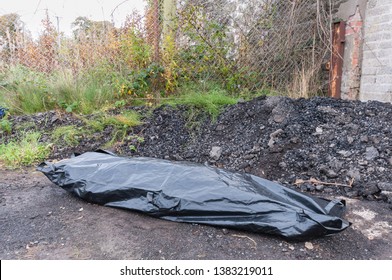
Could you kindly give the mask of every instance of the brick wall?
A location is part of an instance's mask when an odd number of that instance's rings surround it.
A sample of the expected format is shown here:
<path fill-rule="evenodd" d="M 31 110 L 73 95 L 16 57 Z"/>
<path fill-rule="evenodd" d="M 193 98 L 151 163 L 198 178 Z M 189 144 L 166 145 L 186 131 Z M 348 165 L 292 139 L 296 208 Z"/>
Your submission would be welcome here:
<path fill-rule="evenodd" d="M 369 100 L 377 100 L 385 102 L 392 102 L 392 0 L 368 0 L 364 25 L 364 32 L 363 53 L 361 77 L 360 90 L 359 98 L 364 101 Z"/>

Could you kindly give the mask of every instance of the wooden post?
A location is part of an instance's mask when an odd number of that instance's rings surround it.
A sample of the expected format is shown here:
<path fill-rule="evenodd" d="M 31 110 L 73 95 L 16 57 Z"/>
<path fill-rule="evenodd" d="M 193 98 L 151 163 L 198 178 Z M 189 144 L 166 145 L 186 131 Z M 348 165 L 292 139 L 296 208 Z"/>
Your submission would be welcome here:
<path fill-rule="evenodd" d="M 174 30 L 174 21 L 176 13 L 176 0 L 163 0 L 163 35 L 164 39 L 167 36 L 171 36 L 171 34 Z"/>
<path fill-rule="evenodd" d="M 160 59 L 159 51 L 160 33 L 160 24 L 159 20 L 160 16 L 159 10 L 159 0 L 153 0 L 153 8 L 154 24 L 153 28 L 154 32 L 153 44 L 154 52 L 154 58 L 153 56 L 154 62 L 159 63 Z"/>

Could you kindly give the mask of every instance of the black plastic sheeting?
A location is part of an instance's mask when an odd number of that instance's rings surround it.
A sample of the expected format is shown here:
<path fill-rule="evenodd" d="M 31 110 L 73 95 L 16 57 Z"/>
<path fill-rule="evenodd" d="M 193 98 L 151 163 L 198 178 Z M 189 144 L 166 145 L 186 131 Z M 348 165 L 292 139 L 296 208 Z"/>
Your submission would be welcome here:
<path fill-rule="evenodd" d="M 149 158 L 127 158 L 101 151 L 99 152 L 90 152 L 52 164 L 44 163 L 38 167 L 51 181 L 66 190 L 89 202 L 108 206 L 140 211 L 152 216 L 172 221 L 204 224 L 277 235 L 292 239 L 307 239 L 341 232 L 351 224 L 341 218 L 345 205 L 344 201 L 335 200 L 331 201 L 319 198 L 314 198 L 278 184 L 249 174 L 238 173 L 193 163 L 171 161 Z"/>

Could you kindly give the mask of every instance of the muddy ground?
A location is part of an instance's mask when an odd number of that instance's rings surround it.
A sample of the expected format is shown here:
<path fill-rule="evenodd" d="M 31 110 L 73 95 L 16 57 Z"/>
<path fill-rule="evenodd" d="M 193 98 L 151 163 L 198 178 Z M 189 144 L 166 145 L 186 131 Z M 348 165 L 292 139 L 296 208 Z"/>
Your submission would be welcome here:
<path fill-rule="evenodd" d="M 366 103 L 317 98 L 309 100 L 272 97 L 261 98 L 227 107 L 215 121 L 196 110 L 184 107 L 174 108 L 165 106 L 148 113 L 145 108 L 134 108 L 144 115 L 143 124 L 128 131 L 130 136 L 110 147 L 113 152 L 128 156 L 146 156 L 203 163 L 238 171 L 247 172 L 276 181 L 302 192 L 331 199 L 340 198 L 347 200 L 347 211 L 344 217 L 353 223 L 350 228 L 334 236 L 316 239 L 305 242 L 290 242 L 277 237 L 199 225 L 175 223 L 156 219 L 138 213 L 88 204 L 62 190 L 32 168 L 15 171 L 0 169 L 0 222 L 1 226 L 0 259 L 392 259 L 392 218 L 391 214 L 392 172 L 392 105 L 375 102 Z M 34 123 L 43 134 L 43 141 L 50 141 L 50 133 L 56 127 L 66 125 L 84 125 L 76 116 L 49 112 L 30 116 L 10 117 L 15 128 L 21 127 L 25 123 Z M 104 131 L 81 139 L 77 145 L 70 146 L 58 144 L 53 146 L 51 159 L 67 158 L 73 152 L 83 152 L 102 147 L 110 138 L 110 127 Z M 18 137 L 20 130 L 14 129 L 10 135 L 2 135 L 2 141 L 6 142 Z"/>

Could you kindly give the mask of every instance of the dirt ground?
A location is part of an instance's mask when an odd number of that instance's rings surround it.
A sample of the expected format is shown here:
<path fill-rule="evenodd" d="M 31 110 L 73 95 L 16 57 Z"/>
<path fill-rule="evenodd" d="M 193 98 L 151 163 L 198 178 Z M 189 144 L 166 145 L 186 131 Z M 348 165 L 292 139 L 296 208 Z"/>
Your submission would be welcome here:
<path fill-rule="evenodd" d="M 151 260 L 170 259 L 347 259 L 392 259 L 392 218 L 388 204 L 378 201 L 371 201 L 345 198 L 347 202 L 347 211 L 344 217 L 354 224 L 343 232 L 333 236 L 316 239 L 305 242 L 290 242 L 277 237 L 193 224 L 176 223 L 157 219 L 139 213 L 89 204 L 69 194 L 53 184 L 43 175 L 32 168 L 19 171 L 0 170 L 0 222 L 1 226 L 0 251 L 0 259 L 147 259 Z"/>

